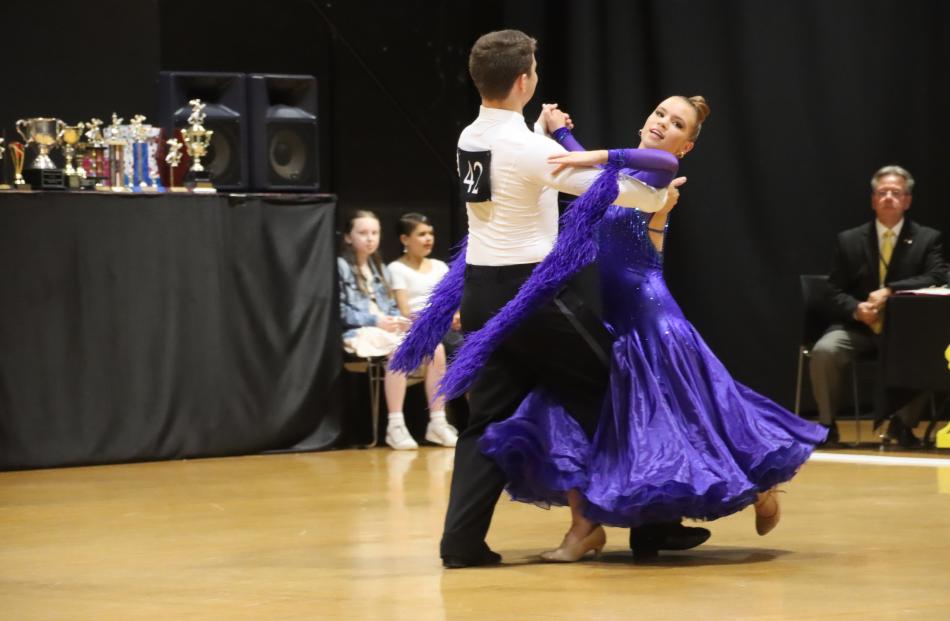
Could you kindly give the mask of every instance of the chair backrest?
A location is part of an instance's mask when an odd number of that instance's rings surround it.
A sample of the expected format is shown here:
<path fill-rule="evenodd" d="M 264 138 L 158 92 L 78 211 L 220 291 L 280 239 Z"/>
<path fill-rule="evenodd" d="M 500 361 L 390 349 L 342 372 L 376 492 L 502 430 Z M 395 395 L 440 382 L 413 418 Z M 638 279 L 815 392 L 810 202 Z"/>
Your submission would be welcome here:
<path fill-rule="evenodd" d="M 810 345 L 819 339 L 832 320 L 831 293 L 827 275 L 803 274 L 800 278 L 803 305 L 802 330 L 801 344 Z"/>

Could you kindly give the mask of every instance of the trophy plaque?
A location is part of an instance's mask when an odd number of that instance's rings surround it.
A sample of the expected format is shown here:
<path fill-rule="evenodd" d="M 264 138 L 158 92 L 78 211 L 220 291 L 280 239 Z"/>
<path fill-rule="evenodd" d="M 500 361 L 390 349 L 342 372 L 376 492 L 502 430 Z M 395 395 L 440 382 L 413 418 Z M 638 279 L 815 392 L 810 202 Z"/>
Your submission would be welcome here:
<path fill-rule="evenodd" d="M 65 123 L 60 119 L 40 117 L 21 119 L 16 122 L 17 131 L 23 138 L 25 145 L 37 144 L 38 154 L 23 172 L 24 179 L 35 189 L 65 189 L 65 185 L 63 171 L 59 169 L 49 157 L 49 151 L 59 145 Z"/>
<path fill-rule="evenodd" d="M 209 172 L 201 164 L 201 158 L 207 154 L 209 145 L 214 131 L 203 128 L 203 122 L 206 116 L 203 110 L 205 106 L 200 99 L 193 99 L 188 102 L 192 107 L 192 112 L 188 119 L 189 126 L 181 130 L 183 141 L 188 153 L 192 159 L 192 164 L 185 181 L 186 186 L 194 192 L 203 193 L 212 193 L 216 192 L 211 180 Z"/>

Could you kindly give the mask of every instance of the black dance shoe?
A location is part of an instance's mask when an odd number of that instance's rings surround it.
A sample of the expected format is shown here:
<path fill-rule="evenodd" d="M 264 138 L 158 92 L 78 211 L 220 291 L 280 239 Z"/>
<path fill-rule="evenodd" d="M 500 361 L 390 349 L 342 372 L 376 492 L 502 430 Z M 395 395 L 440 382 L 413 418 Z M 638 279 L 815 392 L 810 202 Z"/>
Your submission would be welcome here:
<path fill-rule="evenodd" d="M 486 547 L 483 551 L 473 556 L 453 555 L 442 555 L 442 561 L 443 567 L 449 569 L 454 569 L 483 566 L 494 565 L 500 564 L 502 559 L 501 555 L 491 550 Z"/>
<path fill-rule="evenodd" d="M 697 547 L 709 539 L 711 533 L 708 529 L 700 527 L 687 527 L 678 522 L 667 523 L 649 524 L 630 529 L 630 546 L 635 560 L 643 560 L 657 557 L 659 550 L 685 550 Z"/>
<path fill-rule="evenodd" d="M 909 449 L 918 448 L 922 448 L 922 441 L 914 435 L 913 431 L 897 416 L 891 416 L 884 438 L 885 442 L 894 441 L 902 448 Z"/>

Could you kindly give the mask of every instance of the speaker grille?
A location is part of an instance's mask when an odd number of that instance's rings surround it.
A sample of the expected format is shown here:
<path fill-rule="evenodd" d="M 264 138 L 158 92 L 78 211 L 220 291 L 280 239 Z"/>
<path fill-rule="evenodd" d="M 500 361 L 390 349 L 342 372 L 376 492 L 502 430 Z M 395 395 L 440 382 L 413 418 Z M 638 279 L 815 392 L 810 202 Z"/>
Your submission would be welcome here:
<path fill-rule="evenodd" d="M 313 191 L 319 188 L 319 166 L 317 102 L 316 79 L 311 75 L 250 74 L 248 78 L 250 157 L 252 187 L 259 190 Z"/>
<path fill-rule="evenodd" d="M 267 152 L 269 179 L 272 186 L 293 186 L 314 184 L 317 179 L 317 161 L 313 155 L 316 151 L 317 131 L 315 124 L 299 123 L 280 123 L 269 123 L 267 130 Z"/>

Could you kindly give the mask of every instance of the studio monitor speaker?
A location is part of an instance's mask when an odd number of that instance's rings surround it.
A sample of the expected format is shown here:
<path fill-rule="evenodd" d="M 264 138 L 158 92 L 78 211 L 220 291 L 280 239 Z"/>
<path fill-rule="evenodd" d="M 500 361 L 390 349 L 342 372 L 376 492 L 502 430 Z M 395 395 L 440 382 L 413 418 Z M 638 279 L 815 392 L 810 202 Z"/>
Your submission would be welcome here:
<path fill-rule="evenodd" d="M 211 173 L 211 180 L 217 189 L 225 191 L 243 191 L 249 188 L 247 121 L 246 107 L 247 101 L 245 74 L 180 71 L 162 71 L 159 75 L 159 123 L 165 131 L 166 138 L 173 136 L 173 130 L 186 127 L 191 108 L 188 102 L 193 99 L 199 99 L 206 105 L 204 127 L 213 131 L 208 154 L 202 157 L 201 164 Z"/>
<path fill-rule="evenodd" d="M 317 114 L 317 82 L 315 77 L 306 75 L 249 74 L 247 79 L 248 97 L 250 172 L 252 189 L 263 191 L 284 190 L 305 190 L 314 191 L 319 188 L 319 164 Z"/>

